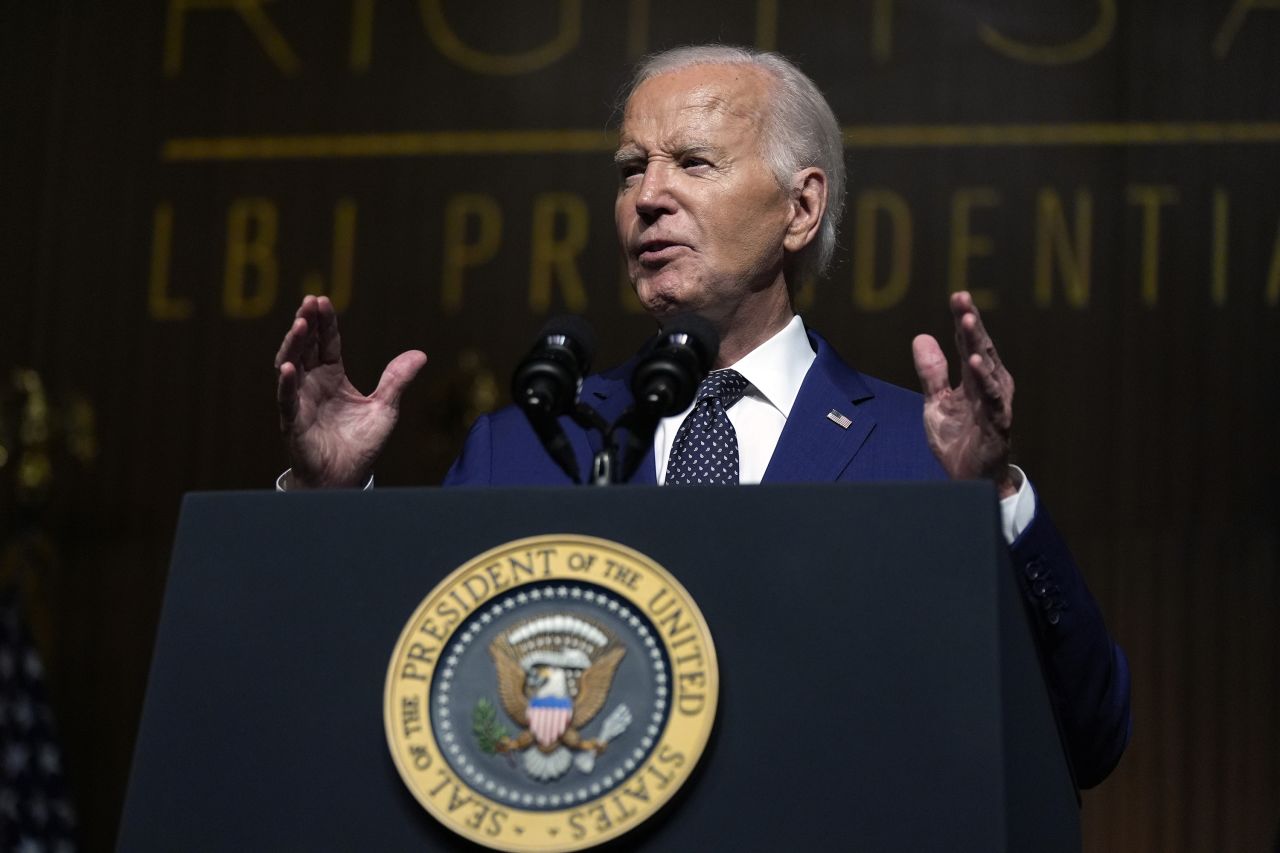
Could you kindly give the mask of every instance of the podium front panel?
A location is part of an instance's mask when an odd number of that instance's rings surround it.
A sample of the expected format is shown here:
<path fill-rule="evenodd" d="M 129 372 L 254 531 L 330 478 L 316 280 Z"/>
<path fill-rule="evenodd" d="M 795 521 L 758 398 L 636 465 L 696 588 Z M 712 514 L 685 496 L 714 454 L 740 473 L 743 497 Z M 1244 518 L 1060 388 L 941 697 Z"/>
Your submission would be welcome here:
<path fill-rule="evenodd" d="M 1018 850 L 1079 850 L 1076 803 L 998 522 L 994 495 L 986 484 L 833 485 L 720 488 L 490 489 L 381 489 L 373 492 L 192 494 L 183 507 L 120 839 L 121 850 L 476 850 L 437 824 L 415 801 L 396 773 L 383 732 L 383 689 L 389 657 L 410 614 L 445 575 L 490 548 L 531 535 L 577 533 L 610 539 L 650 556 L 678 578 L 703 610 L 719 654 L 721 689 L 715 732 L 694 776 L 660 813 L 607 848 L 646 850 Z"/>

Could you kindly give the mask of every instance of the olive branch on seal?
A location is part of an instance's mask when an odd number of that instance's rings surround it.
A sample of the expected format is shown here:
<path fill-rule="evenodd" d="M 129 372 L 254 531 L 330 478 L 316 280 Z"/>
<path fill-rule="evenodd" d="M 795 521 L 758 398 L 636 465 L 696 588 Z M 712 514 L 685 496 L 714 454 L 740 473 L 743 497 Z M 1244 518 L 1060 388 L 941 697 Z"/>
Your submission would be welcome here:
<path fill-rule="evenodd" d="M 498 743 L 501 739 L 509 736 L 508 730 L 499 723 L 496 708 L 488 699 L 482 697 L 477 702 L 472 719 L 472 729 L 477 739 L 480 749 L 486 754 L 492 755 L 496 753 Z"/>

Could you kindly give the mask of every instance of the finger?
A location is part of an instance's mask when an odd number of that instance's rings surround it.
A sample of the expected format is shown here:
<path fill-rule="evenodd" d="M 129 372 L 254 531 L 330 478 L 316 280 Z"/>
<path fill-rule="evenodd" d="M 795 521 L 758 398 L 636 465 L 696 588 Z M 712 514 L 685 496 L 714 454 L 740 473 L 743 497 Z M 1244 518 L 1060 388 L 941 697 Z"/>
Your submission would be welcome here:
<path fill-rule="evenodd" d="M 280 427 L 283 432 L 289 432 L 297 416 L 298 410 L 298 392 L 299 388 L 298 371 L 292 362 L 287 361 L 279 366 L 277 390 L 277 399 L 280 417 Z"/>
<path fill-rule="evenodd" d="M 274 366 L 278 369 L 286 363 L 294 363 L 296 367 L 301 367 L 300 361 L 307 344 L 306 340 L 310 327 L 306 320 L 300 317 L 296 317 L 281 344 L 274 361 Z"/>
<path fill-rule="evenodd" d="M 321 363 L 330 364 L 339 364 L 341 360 L 341 345 L 336 314 L 336 310 L 328 297 L 322 296 L 317 299 L 317 308 L 318 328 L 317 332 L 318 344 L 318 355 Z"/>
<path fill-rule="evenodd" d="M 1003 398 L 1002 390 L 994 374 L 994 370 L 989 363 L 978 354 L 974 353 L 969 357 L 968 366 L 975 381 L 976 386 L 981 393 L 981 397 L 984 402 L 998 402 Z"/>
<path fill-rule="evenodd" d="M 968 292 L 960 292 L 953 295 L 951 304 L 955 321 L 957 337 L 957 345 L 963 357 L 967 359 L 970 354 L 977 353 L 999 368 L 1002 364 L 999 355 L 982 319 L 981 315 Z"/>
<path fill-rule="evenodd" d="M 303 299 L 295 316 L 306 322 L 306 335 L 300 342 L 296 357 L 293 359 L 301 369 L 308 370 L 320 364 L 318 334 L 320 326 L 320 319 L 319 300 L 314 295 L 307 295 Z"/>
<path fill-rule="evenodd" d="M 970 367 L 970 373 L 975 359 L 980 361 L 985 373 L 999 386 L 1012 386 L 1012 379 L 1004 365 L 994 344 L 982 324 L 980 316 L 973 314 L 968 314 L 962 323 L 970 352 L 965 363 Z"/>
<path fill-rule="evenodd" d="M 972 336 L 972 331 L 974 320 L 973 315 L 967 313 L 962 315 L 957 319 L 955 332 L 957 349 L 960 357 L 960 383 L 967 393 L 975 397 L 981 394 L 980 382 L 973 370 L 973 363 L 986 364 L 980 352 L 975 351 Z"/>
<path fill-rule="evenodd" d="M 372 396 L 382 400 L 392 407 L 398 407 L 401 395 L 427 362 L 426 354 L 418 350 L 411 350 L 399 355 L 388 364 L 381 377 L 377 388 Z"/>
<path fill-rule="evenodd" d="M 298 309 L 295 313 L 295 317 L 308 317 L 314 310 L 314 303 L 317 299 L 314 295 L 306 294 L 301 301 Z"/>
<path fill-rule="evenodd" d="M 927 399 L 932 399 L 949 390 L 948 366 L 946 358 L 936 339 L 929 335 L 922 334 L 913 339 L 912 350 L 915 367 L 923 393 Z"/>
<path fill-rule="evenodd" d="M 964 363 L 973 351 L 971 343 L 971 325 L 974 321 L 969 318 L 977 312 L 970 295 L 966 290 L 952 294 L 950 301 L 950 307 L 953 317 L 955 345 Z"/>
<path fill-rule="evenodd" d="M 965 326 L 973 324 L 972 313 L 974 309 L 971 295 L 966 291 L 960 291 L 951 295 L 949 304 L 953 317 L 953 333 L 956 350 L 959 358 L 960 374 L 960 385 L 968 394 L 976 396 L 980 391 L 969 367 L 970 358 L 973 353 L 969 331 Z"/>
<path fill-rule="evenodd" d="M 982 403 L 997 424 L 1007 426 L 1005 422 L 1010 411 L 1013 391 L 1012 381 L 1001 370 L 990 365 L 976 353 L 970 357 L 968 365 Z"/>
<path fill-rule="evenodd" d="M 977 396 L 983 396 L 982 379 L 974 375 L 974 365 L 981 362 L 993 375 L 999 385 L 1008 377 L 995 345 L 986 330 L 980 314 L 969 293 L 960 292 L 952 296 L 951 305 L 955 322 L 956 345 L 961 357 L 961 383 L 967 393 Z"/>
<path fill-rule="evenodd" d="M 962 324 L 967 338 L 967 344 L 971 352 L 979 355 L 996 368 L 1003 367 L 997 350 L 979 315 L 974 313 L 967 316 Z"/>

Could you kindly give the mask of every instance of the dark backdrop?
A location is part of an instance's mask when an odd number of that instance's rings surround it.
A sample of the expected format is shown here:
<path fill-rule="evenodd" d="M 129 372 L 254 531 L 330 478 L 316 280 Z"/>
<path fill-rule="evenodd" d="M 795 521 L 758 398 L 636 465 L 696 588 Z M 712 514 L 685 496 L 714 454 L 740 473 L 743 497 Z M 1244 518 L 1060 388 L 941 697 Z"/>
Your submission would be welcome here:
<path fill-rule="evenodd" d="M 602 364 L 623 359 L 650 329 L 624 287 L 611 221 L 613 104 L 633 59 L 650 50 L 709 39 L 775 47 L 796 59 L 826 91 L 845 130 L 851 189 L 836 265 L 827 281 L 805 283 L 798 296 L 804 316 L 864 371 L 912 386 L 909 341 L 919 331 L 947 335 L 946 292 L 972 287 L 1017 381 L 1016 452 L 1071 540 L 1134 668 L 1135 739 L 1116 774 L 1084 800 L 1087 850 L 1264 850 L 1280 821 L 1280 663 L 1278 653 L 1277 359 L 1280 335 L 1280 9 L 1262 0 L 1168 3 L 869 0 L 865 3 L 659 0 L 461 3 L 454 0 L 172 0 L 133 4 L 66 2 L 7 4 L 0 14 L 0 181 L 0 368 L 36 368 L 59 413 L 81 396 L 93 406 L 96 443 L 51 466 L 53 490 L 7 507 L 51 546 L 38 567 L 21 569 L 45 653 L 87 841 L 100 850 L 113 843 L 179 499 L 184 490 L 268 487 L 284 463 L 274 425 L 272 355 L 303 292 L 329 292 L 340 306 L 349 367 L 358 386 L 371 390 L 385 361 L 407 347 L 425 348 L 432 360 L 405 402 L 402 425 L 378 472 L 382 484 L 437 483 L 475 412 L 503 403 L 508 371 L 549 313 L 581 312 L 603 333 Z"/>

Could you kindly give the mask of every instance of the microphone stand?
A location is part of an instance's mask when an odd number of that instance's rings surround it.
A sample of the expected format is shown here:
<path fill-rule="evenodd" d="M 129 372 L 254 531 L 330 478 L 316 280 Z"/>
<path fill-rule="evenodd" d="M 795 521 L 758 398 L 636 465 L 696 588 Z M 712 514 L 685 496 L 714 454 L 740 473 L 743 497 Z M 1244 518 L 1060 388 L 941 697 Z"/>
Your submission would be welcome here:
<path fill-rule="evenodd" d="M 602 441 L 602 448 L 594 454 L 590 477 L 586 483 L 596 486 L 610 485 L 622 482 L 618 477 L 618 449 L 613 438 L 614 426 L 609 424 L 597 411 L 580 400 L 571 414 L 573 421 L 585 430 L 593 430 L 600 434 Z"/>
<path fill-rule="evenodd" d="M 595 453 L 588 483 L 594 486 L 616 485 L 627 482 L 635 473 L 645 456 L 645 451 L 652 443 L 660 416 L 636 407 L 628 408 L 611 426 L 594 410 L 580 402 L 573 416 L 576 423 L 585 429 L 593 429 L 601 435 L 602 441 L 601 449 Z"/>

